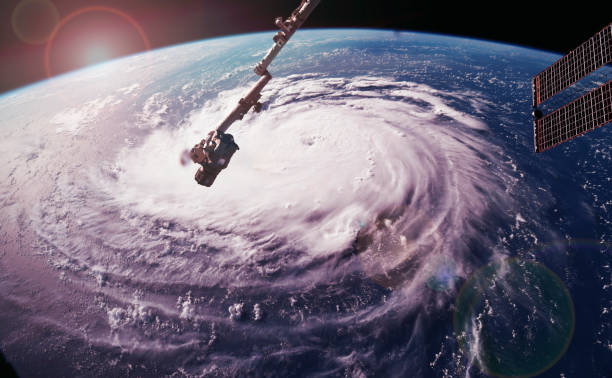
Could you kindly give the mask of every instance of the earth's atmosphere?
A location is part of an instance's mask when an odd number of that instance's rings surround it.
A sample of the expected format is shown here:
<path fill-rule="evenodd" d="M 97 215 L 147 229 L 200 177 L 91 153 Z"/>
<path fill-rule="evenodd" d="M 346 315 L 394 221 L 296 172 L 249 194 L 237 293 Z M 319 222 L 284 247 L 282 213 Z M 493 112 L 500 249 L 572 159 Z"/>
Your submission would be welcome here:
<path fill-rule="evenodd" d="M 196 143 L 225 116 L 257 78 L 251 69 L 271 44 L 271 32 L 202 41 L 144 53 L 58 77 L 0 96 L 0 350 L 20 375 L 27 376 L 433 376 L 532 376 L 599 377 L 612 373 L 612 249 L 612 129 L 604 127 L 541 155 L 533 152 L 530 79 L 560 56 L 504 44 L 424 34 L 366 30 L 299 31 L 270 67 L 273 79 L 263 92 L 264 112 L 248 115 L 230 129 L 240 149 L 211 189 L 198 186 L 193 179 L 196 167 L 179 165 L 180 152 Z"/>

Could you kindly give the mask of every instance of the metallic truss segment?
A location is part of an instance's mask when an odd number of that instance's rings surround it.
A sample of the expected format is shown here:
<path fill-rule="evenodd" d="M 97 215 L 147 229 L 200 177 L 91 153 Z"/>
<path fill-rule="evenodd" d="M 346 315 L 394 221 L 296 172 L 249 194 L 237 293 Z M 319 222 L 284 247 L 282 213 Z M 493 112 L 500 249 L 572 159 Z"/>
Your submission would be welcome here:
<path fill-rule="evenodd" d="M 534 77 L 532 85 L 533 89 L 533 106 L 536 107 L 543 102 L 547 100 L 599 68 L 612 62 L 612 22 L 592 37 Z"/>
<path fill-rule="evenodd" d="M 612 121 L 612 80 L 611 80 L 553 112 L 539 119 L 536 119 L 534 132 L 536 152 L 542 152 L 568 140 L 572 139 L 596 128 L 604 125 Z"/>

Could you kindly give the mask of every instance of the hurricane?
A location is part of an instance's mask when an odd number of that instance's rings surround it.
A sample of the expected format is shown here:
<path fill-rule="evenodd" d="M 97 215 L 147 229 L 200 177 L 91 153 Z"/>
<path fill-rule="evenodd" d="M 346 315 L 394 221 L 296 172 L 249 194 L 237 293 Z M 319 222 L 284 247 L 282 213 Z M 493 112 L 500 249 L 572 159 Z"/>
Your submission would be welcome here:
<path fill-rule="evenodd" d="M 263 111 L 248 114 L 229 130 L 240 148 L 210 189 L 194 182 L 195 164 L 181 165 L 180 153 L 199 141 L 225 117 L 253 82 L 229 79 L 251 69 L 239 65 L 229 76 L 217 77 L 183 61 L 203 47 L 191 44 L 179 50 L 152 52 L 48 82 L 60 88 L 65 81 L 89 82 L 126 67 L 136 67 L 152 84 L 113 82 L 76 103 L 69 94 L 55 98 L 66 106 L 60 110 L 43 107 L 45 134 L 23 119 L 24 131 L 6 130 L 1 147 L 8 158 L 2 172 L 2 229 L 6 251 L 3 256 L 3 271 L 11 288 L 1 301 L 30 315 L 11 324 L 24 331 L 3 341 L 13 352 L 37 335 L 48 331 L 49 347 L 61 370 L 78 375 L 119 374 L 193 376 L 428 376 L 535 375 L 553 366 L 566 351 L 578 320 L 562 264 L 547 268 L 550 262 L 534 251 L 539 240 L 555 234 L 539 215 L 557 206 L 548 191 L 551 181 L 525 186 L 535 175 L 530 164 L 520 162 L 509 146 L 529 139 L 529 129 L 517 135 L 491 114 L 512 106 L 475 87 L 458 88 L 370 67 L 348 72 L 297 72 L 282 66 L 262 93 Z M 322 39 L 328 59 L 350 61 L 355 50 L 338 50 L 338 39 Z M 190 67 L 185 78 L 169 68 L 161 71 L 170 81 L 157 85 L 154 61 Z M 509 349 L 518 353 L 530 345 L 530 364 L 504 357 Z M 234 53 L 233 39 L 207 41 L 206 48 L 225 46 Z M 7 98 L 26 103 L 36 97 L 23 94 Z M 218 80 L 202 91 L 197 85 L 213 80 Z M 289 51 L 289 68 L 295 64 L 294 52 Z M 520 84 L 512 90 L 530 91 Z"/>
<path fill-rule="evenodd" d="M 238 99 L 244 88 L 221 93 L 208 102 L 182 128 L 155 130 L 140 146 L 123 148 L 111 164 L 88 169 L 78 185 L 58 180 L 56 193 L 35 210 L 35 231 L 54 249 L 52 261 L 65 265 L 66 280 L 76 281 L 105 294 L 100 303 L 107 312 L 111 334 L 98 336 L 101 342 L 128 348 L 176 348 L 200 344 L 204 332 L 207 349 L 219 333 L 244 333 L 245 343 L 264 346 L 258 358 L 252 356 L 246 364 L 234 353 L 228 353 L 231 369 L 256 367 L 267 359 L 317 351 L 322 336 L 301 345 L 303 338 L 336 327 L 383 329 L 390 311 L 411 311 L 426 317 L 423 301 L 440 296 L 473 269 L 471 244 L 492 248 L 496 242 L 480 235 L 483 219 L 512 204 L 509 196 L 500 195 L 512 180 L 496 152 L 487 152 L 481 136 L 489 131 L 485 123 L 449 104 L 453 101 L 466 101 L 464 93 L 444 93 L 420 84 L 375 77 L 331 78 L 298 75 L 277 79 L 265 93 L 266 109 L 260 114 L 250 115 L 233 131 L 241 149 L 214 188 L 205 189 L 193 184 L 193 166 L 181 167 L 177 159 L 181 150 L 222 117 Z M 442 290 L 433 290 L 425 284 L 444 266 L 450 274 Z M 338 368 L 341 355 L 330 356 L 329 369 Z M 182 335 L 167 334 L 162 329 L 180 328 Z M 467 100 L 477 104 L 485 101 L 468 93 Z M 283 346 L 283 341 L 296 344 L 294 351 Z M 370 351 L 357 350 L 364 360 Z"/>

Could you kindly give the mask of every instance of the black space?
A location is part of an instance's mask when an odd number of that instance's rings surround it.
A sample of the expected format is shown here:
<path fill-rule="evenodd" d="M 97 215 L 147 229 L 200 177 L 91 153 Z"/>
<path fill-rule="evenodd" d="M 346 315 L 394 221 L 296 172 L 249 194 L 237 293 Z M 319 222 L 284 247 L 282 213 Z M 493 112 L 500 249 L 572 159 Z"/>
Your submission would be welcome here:
<path fill-rule="evenodd" d="M 597 32 L 612 21 L 612 15 L 608 12 L 579 4 L 572 6 L 564 5 L 560 2 L 534 1 L 528 4 L 504 1 L 491 1 L 484 4 L 463 1 L 443 2 L 417 0 L 409 1 L 323 0 L 304 27 L 319 28 L 350 27 L 421 31 L 463 36 L 509 43 L 562 53 L 566 53 Z M 51 0 L 57 8 L 61 18 L 78 9 L 93 5 L 101 5 L 118 9 L 134 18 L 142 27 L 148 36 L 153 48 L 222 35 L 236 34 L 273 29 L 273 19 L 277 16 L 286 16 L 299 4 L 299 0 L 104 0 L 96 2 L 88 0 Z M 44 45 L 26 45 L 17 38 L 11 27 L 11 15 L 20 0 L 5 0 L 0 3 L 0 14 L 3 18 L 0 24 L 0 93 L 45 78 L 43 65 Z"/>
<path fill-rule="evenodd" d="M 4 356 L 0 350 L 0 376 L 6 378 L 12 378 L 17 377 L 17 375 L 15 371 L 12 367 L 6 360 Z"/>

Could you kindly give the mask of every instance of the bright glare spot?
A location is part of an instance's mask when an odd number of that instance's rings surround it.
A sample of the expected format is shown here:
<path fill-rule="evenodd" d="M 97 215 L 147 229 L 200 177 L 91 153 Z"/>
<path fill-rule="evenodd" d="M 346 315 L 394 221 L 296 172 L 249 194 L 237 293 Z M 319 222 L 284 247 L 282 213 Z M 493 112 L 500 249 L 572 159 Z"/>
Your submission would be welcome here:
<path fill-rule="evenodd" d="M 90 65 L 98 63 L 103 61 L 108 60 L 112 57 L 112 55 L 107 47 L 102 45 L 95 45 L 89 47 L 85 50 L 84 57 L 84 62 L 86 65 Z"/>

